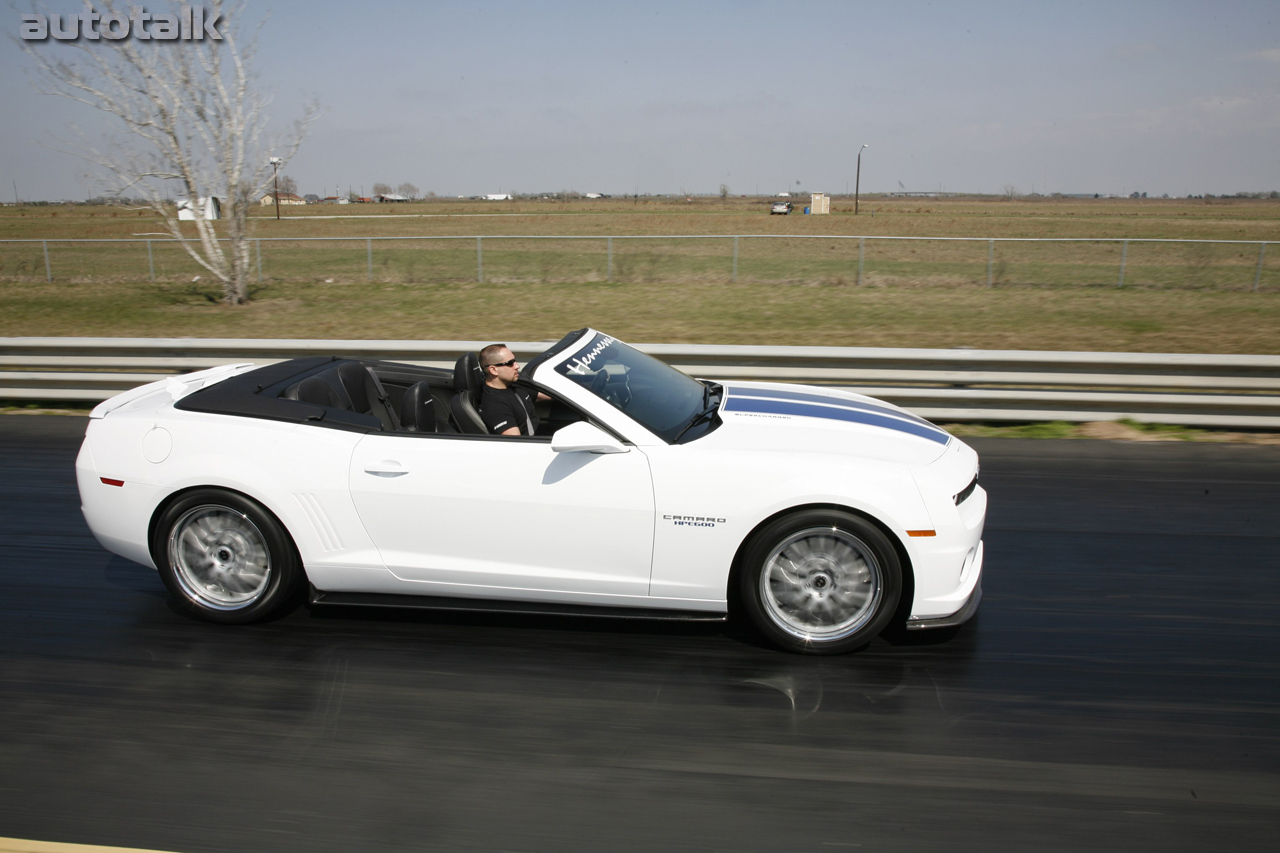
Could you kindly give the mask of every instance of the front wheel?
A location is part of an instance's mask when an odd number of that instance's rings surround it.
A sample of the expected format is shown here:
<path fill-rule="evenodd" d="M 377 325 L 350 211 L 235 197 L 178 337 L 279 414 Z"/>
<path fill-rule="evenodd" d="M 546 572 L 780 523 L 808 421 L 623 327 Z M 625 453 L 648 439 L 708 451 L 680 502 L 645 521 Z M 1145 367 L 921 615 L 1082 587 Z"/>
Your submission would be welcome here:
<path fill-rule="evenodd" d="M 207 621 L 239 625 L 268 618 L 293 600 L 303 574 L 293 543 L 275 517 L 257 502 L 238 494 L 218 489 L 200 489 L 182 495 L 165 509 L 157 523 L 151 549 L 164 583 L 184 609 Z"/>
<path fill-rule="evenodd" d="M 740 594 L 746 613 L 756 628 L 775 644 L 792 651 L 814 654 L 839 654 L 864 646 L 887 626 L 897 608 L 902 588 L 902 569 L 895 549 L 881 530 L 861 517 L 840 511 L 814 510 L 787 515 L 766 525 L 752 539 L 746 550 L 740 576 Z"/>

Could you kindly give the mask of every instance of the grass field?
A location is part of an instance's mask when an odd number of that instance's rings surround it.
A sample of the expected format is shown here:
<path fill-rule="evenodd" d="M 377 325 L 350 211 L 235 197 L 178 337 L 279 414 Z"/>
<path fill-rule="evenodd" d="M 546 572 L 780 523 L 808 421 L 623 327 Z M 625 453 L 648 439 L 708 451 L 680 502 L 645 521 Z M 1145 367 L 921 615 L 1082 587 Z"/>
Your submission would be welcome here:
<path fill-rule="evenodd" d="M 144 244 L 50 244 L 53 283 L 47 283 L 40 244 L 0 244 L 0 335 L 55 335 L 549 340 L 584 324 L 637 341 L 1208 352 L 1280 353 L 1280 246 L 1270 247 L 1256 294 L 1257 245 L 1130 244 L 1125 260 L 1125 288 L 1116 288 L 1121 250 L 1119 243 L 997 243 L 991 258 L 992 287 L 988 287 L 988 238 L 1280 240 L 1280 202 L 1267 200 L 864 199 L 855 218 L 851 201 L 835 200 L 832 216 L 769 216 L 763 199 L 623 200 L 516 202 L 435 201 L 411 205 L 345 205 L 282 209 L 282 222 L 267 208 L 255 215 L 255 234 L 262 242 L 262 279 L 247 307 L 217 305 L 217 287 L 174 247 L 152 244 L 153 282 Z M 0 239 L 145 239 L 161 229 L 150 213 L 103 207 L 53 206 L 0 209 Z M 372 282 L 367 243 L 334 240 L 345 237 L 467 237 L 484 236 L 484 283 L 478 283 L 475 239 L 374 241 Z M 736 278 L 730 238 L 614 240 L 611 265 L 604 236 L 759 235 L 739 241 Z M 976 243 L 866 241 L 858 280 L 859 241 L 829 237 L 979 237 Z M 579 235 L 583 240 L 498 239 Z"/>

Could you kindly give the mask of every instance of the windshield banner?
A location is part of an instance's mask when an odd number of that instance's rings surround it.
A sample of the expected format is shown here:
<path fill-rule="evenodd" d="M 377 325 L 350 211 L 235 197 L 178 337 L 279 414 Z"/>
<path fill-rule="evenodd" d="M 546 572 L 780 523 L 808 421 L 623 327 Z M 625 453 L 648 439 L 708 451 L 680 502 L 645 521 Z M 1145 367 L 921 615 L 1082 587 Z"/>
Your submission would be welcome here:
<path fill-rule="evenodd" d="M 566 375 L 571 374 L 582 376 L 587 376 L 594 372 L 591 367 L 598 357 L 616 341 L 614 337 L 597 334 L 596 338 L 576 354 L 573 359 L 561 365 L 562 370 Z"/>

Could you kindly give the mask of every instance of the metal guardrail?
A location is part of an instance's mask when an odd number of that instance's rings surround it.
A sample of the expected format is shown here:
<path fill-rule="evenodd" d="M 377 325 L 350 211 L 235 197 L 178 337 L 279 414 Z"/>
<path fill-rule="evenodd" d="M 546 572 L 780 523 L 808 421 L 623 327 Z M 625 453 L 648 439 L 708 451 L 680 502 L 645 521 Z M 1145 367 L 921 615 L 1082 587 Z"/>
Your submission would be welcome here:
<path fill-rule="evenodd" d="M 937 421 L 1031 422 L 1061 420 L 1078 422 L 1127 418 L 1144 422 L 1213 427 L 1280 429 L 1280 355 L 1167 354 L 865 348 L 650 344 L 637 347 L 697 377 L 721 380 L 761 380 L 830 385 L 878 397 Z M 0 338 L 0 400 L 96 402 L 140 384 L 184 372 L 235 362 L 265 363 L 318 354 L 389 360 L 450 368 L 460 353 L 478 350 L 488 341 L 377 341 L 88 338 L 29 338 Z M 545 349 L 551 342 L 510 343 L 518 358 L 525 361 Z"/>

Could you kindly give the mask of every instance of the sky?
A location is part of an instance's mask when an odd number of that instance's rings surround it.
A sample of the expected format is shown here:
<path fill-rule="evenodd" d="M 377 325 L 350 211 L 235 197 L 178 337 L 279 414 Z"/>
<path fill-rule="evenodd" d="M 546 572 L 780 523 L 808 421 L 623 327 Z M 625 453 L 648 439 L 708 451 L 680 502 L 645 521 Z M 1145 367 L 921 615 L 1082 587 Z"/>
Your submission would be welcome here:
<path fill-rule="evenodd" d="M 256 0 L 230 23 L 251 28 L 260 23 L 259 84 L 274 93 L 272 116 L 282 125 L 301 115 L 303 102 L 317 99 L 324 111 L 286 171 L 304 193 L 371 192 L 374 182 L 409 183 L 444 196 L 507 192 L 698 193 L 771 194 L 784 191 L 852 192 L 861 145 L 861 191 L 1036 192 L 1173 195 L 1280 190 L 1280 1 L 1260 2 L 855 2 L 664 2 L 488 2 L 363 2 Z M 105 127 L 91 110 L 36 92 L 24 75 L 30 64 L 15 42 L 22 9 L 5 6 L 8 39 L 0 39 L 0 199 L 48 200 L 94 195 L 82 162 L 55 149 L 73 122 L 92 135 Z"/>

